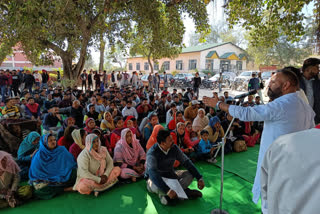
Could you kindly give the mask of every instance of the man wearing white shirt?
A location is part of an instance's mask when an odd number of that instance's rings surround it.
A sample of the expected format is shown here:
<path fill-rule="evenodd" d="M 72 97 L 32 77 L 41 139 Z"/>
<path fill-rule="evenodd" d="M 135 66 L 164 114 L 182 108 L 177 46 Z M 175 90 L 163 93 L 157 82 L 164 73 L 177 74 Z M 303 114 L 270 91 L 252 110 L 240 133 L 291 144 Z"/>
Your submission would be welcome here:
<path fill-rule="evenodd" d="M 320 165 L 319 153 L 320 147 L 319 141 L 320 137 L 320 126 L 315 128 L 286 135 L 280 137 L 274 141 L 267 151 L 262 163 L 261 172 L 261 196 L 264 201 L 267 201 L 268 206 L 267 211 L 270 214 L 276 213 L 283 214 L 303 213 L 314 214 L 319 213 L 320 207 L 319 199 L 320 195 L 319 189 L 320 185 L 319 179 L 320 171 L 319 165 Z"/>
<path fill-rule="evenodd" d="M 262 135 L 258 161 L 256 174 L 253 189 L 252 188 L 253 196 L 253 200 L 256 204 L 260 197 L 260 186 L 261 164 L 267 150 L 274 140 L 280 136 L 287 134 L 312 128 L 315 125 L 314 120 L 315 114 L 311 107 L 300 98 L 296 92 L 299 87 L 299 81 L 297 77 L 293 72 L 285 70 L 280 70 L 272 77 L 269 84 L 268 95 L 272 102 L 265 105 L 260 105 L 252 107 L 244 107 L 226 104 L 218 101 L 218 98 L 204 98 L 204 103 L 208 106 L 215 107 L 229 113 L 233 117 L 238 118 L 242 121 L 264 121 L 264 127 Z M 261 206 L 263 214 L 267 213 L 267 202 L 264 199 Z"/>
<path fill-rule="evenodd" d="M 132 106 L 132 101 L 130 100 L 128 100 L 126 107 L 123 108 L 122 113 L 123 117 L 130 116 L 134 116 L 137 120 L 138 118 L 138 114 L 135 108 L 133 107 Z"/>

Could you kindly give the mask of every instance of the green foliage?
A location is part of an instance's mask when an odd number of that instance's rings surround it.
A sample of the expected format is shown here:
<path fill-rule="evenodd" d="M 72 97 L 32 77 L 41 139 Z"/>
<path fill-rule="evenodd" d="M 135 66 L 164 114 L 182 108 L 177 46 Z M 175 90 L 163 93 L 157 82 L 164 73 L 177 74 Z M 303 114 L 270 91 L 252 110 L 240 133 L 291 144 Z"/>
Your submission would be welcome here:
<path fill-rule="evenodd" d="M 228 21 L 231 27 L 239 24 L 243 26 L 246 30 L 250 31 L 250 43 L 254 46 L 258 47 L 262 46 L 267 47 L 271 47 L 279 42 L 277 39 L 284 35 L 288 41 L 297 42 L 301 39 L 301 36 L 305 33 L 303 20 L 306 18 L 302 12 L 303 7 L 311 2 L 311 0 L 267 0 L 269 1 L 261 0 L 248 0 L 244 1 L 240 0 L 229 0 L 226 5 L 226 10 L 228 17 Z"/>
<path fill-rule="evenodd" d="M 132 45 L 130 49 L 130 54 L 134 56 L 136 55 L 140 55 L 148 59 L 151 69 L 151 73 L 153 70 L 152 62 L 165 57 L 172 58 L 178 56 L 184 46 L 183 46 L 182 42 L 185 29 L 181 17 L 182 12 L 188 13 L 195 22 L 197 31 L 201 34 L 200 38 L 209 33 L 207 13 L 206 10 L 206 3 L 198 0 L 180 1 L 180 4 L 167 6 L 164 2 L 158 1 L 154 1 L 151 5 L 149 0 L 145 0 L 144 4 L 139 5 L 139 7 L 134 9 L 139 18 L 132 32 L 132 39 L 130 42 Z M 148 13 L 144 12 L 148 10 Z"/>
<path fill-rule="evenodd" d="M 205 43 L 216 43 L 231 42 L 236 45 L 241 45 L 244 39 L 242 35 L 241 29 L 236 30 L 226 27 L 227 25 L 228 24 L 223 22 L 217 25 L 211 25 L 211 29 L 209 35 L 208 33 L 205 39 Z M 200 45 L 201 41 L 201 35 L 198 33 L 191 33 L 189 36 L 189 42 L 190 46 L 195 46 Z"/>
<path fill-rule="evenodd" d="M 181 17 L 187 14 L 194 20 L 197 31 L 204 34 L 208 31 L 207 24 L 207 14 L 205 6 L 209 1 L 195 0 L 187 0 L 183 1 L 169 0 L 156 0 L 152 1 L 148 0 L 74 0 L 57 0 L 53 1 L 33 0 L 0 0 L 0 23 L 1 27 L 0 38 L 11 38 L 21 42 L 22 47 L 28 57 L 35 65 L 47 65 L 52 63 L 55 56 L 61 57 L 66 78 L 73 79 L 77 78 L 82 70 L 87 59 L 88 47 L 92 47 L 98 41 L 103 37 L 108 39 L 111 49 L 117 44 L 123 50 L 133 37 L 144 38 L 144 36 L 149 35 L 148 40 L 152 45 L 157 47 L 161 44 L 165 50 L 168 47 L 181 47 L 182 37 L 184 33 L 184 28 Z M 161 42 L 161 38 L 165 35 L 165 42 Z M 164 33 L 171 32 L 168 36 Z M 77 61 L 74 65 L 72 61 Z"/>

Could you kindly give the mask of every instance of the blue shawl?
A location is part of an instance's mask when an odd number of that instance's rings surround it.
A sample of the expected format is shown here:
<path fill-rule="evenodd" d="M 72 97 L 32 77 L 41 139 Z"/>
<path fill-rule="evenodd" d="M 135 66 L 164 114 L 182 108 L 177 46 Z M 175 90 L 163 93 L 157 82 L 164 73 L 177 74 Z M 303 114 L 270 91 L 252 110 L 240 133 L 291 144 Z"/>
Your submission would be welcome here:
<path fill-rule="evenodd" d="M 29 152 L 31 150 L 36 150 L 39 146 L 39 144 L 35 145 L 32 144 L 32 143 L 36 138 L 40 137 L 39 133 L 34 131 L 32 132 L 30 132 L 27 136 L 22 142 L 19 147 L 17 155 L 18 155 L 18 160 L 24 160 L 25 158 L 24 159 L 25 154 Z M 31 157 L 30 160 L 28 161 L 31 161 Z"/>
<path fill-rule="evenodd" d="M 40 140 L 40 147 L 38 152 L 34 156 L 32 160 L 31 165 L 29 172 L 29 177 L 30 181 L 46 181 L 54 183 L 63 183 L 68 181 L 70 177 L 72 170 L 77 167 L 77 165 L 72 154 L 68 152 L 64 146 L 57 146 L 52 150 L 48 149 L 48 138 L 52 134 L 47 134 L 49 135 L 42 136 Z"/>

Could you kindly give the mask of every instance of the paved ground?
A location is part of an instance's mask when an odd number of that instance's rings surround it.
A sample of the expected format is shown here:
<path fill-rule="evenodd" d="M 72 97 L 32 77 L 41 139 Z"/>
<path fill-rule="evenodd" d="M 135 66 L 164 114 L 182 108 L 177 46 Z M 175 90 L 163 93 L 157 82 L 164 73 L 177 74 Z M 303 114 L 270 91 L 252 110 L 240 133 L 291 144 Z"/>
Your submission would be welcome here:
<path fill-rule="evenodd" d="M 232 90 L 229 88 L 223 88 L 221 93 L 219 93 L 219 89 L 212 90 L 208 89 L 200 89 L 199 92 L 199 97 L 201 101 L 203 96 L 211 97 L 213 96 L 213 92 L 218 92 L 219 96 L 223 96 L 223 94 L 226 90 L 227 91 L 229 92 L 229 96 L 233 97 L 243 93 L 246 93 L 246 91 L 238 91 Z M 266 98 L 265 95 L 263 98 L 265 102 L 269 100 L 267 96 Z M 169 91 L 172 92 L 173 88 L 171 87 L 170 86 Z M 178 93 L 182 91 L 183 90 L 178 88 Z"/>

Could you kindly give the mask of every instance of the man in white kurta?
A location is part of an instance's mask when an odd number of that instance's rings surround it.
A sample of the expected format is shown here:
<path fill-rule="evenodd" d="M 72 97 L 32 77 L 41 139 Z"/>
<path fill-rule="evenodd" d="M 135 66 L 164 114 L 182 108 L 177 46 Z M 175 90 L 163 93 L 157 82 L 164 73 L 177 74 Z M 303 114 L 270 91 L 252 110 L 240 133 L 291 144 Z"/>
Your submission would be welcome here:
<path fill-rule="evenodd" d="M 320 197 L 320 160 L 319 156 L 320 146 L 320 129 L 316 128 L 311 129 L 290 134 L 279 137 L 268 149 L 263 160 L 261 170 L 261 194 L 262 200 L 267 201 L 268 206 L 267 211 L 270 214 L 298 214 L 302 213 L 313 214 L 318 214 L 320 211 L 320 205 L 319 201 Z"/>
<path fill-rule="evenodd" d="M 273 101 L 265 105 L 260 105 L 252 107 L 244 107 L 232 105 L 228 105 L 224 103 L 218 102 L 213 98 L 205 98 L 204 103 L 210 106 L 214 106 L 217 102 L 217 107 L 224 111 L 229 112 L 231 116 L 238 118 L 243 121 L 264 121 L 264 126 L 262 134 L 259 154 L 256 174 L 253 189 L 252 188 L 253 196 L 253 201 L 257 204 L 260 197 L 260 184 L 261 164 L 264 157 L 265 153 L 274 140 L 280 136 L 291 133 L 304 130 L 309 129 L 315 126 L 314 121 L 315 114 L 311 107 L 307 103 L 302 100 L 296 92 L 299 84 L 297 77 L 292 72 L 281 70 L 273 76 L 270 82 L 268 95 Z M 266 201 L 262 200 L 262 212 L 266 213 L 267 205 Z"/>

